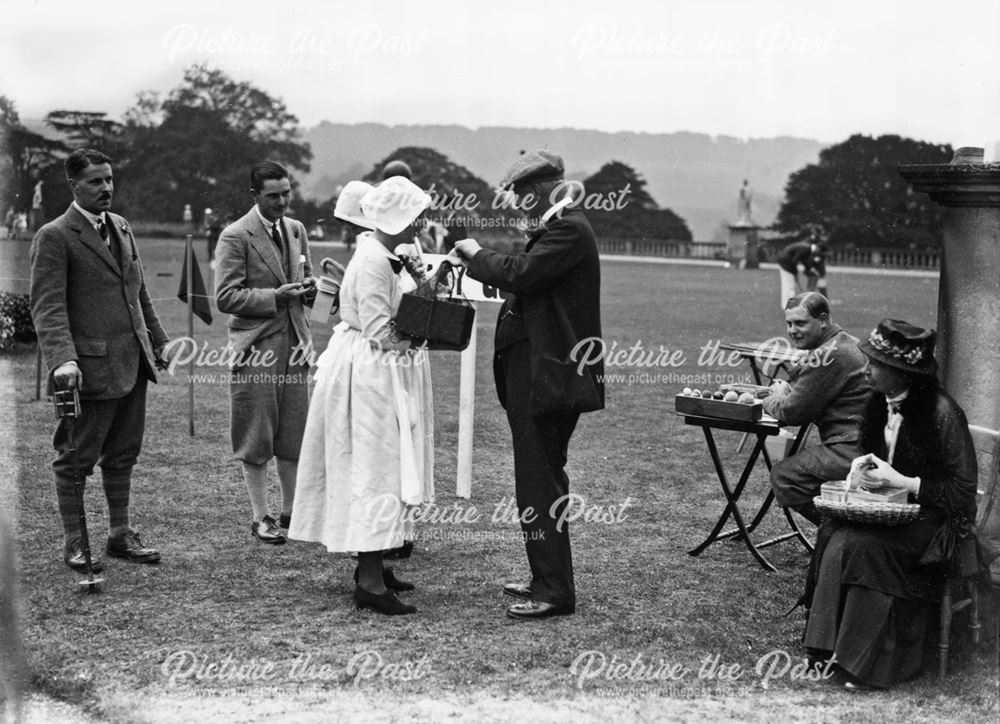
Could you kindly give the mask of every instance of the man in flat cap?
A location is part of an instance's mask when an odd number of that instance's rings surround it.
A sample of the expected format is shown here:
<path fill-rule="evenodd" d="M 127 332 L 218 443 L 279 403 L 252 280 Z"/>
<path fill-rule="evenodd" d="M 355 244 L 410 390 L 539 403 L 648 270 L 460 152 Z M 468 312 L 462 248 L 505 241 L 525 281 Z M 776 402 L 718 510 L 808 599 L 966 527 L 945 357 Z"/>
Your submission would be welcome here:
<path fill-rule="evenodd" d="M 511 190 L 519 206 L 536 225 L 522 253 L 506 254 L 483 248 L 471 238 L 457 242 L 453 253 L 466 265 L 469 276 L 511 294 L 501 308 L 495 335 L 494 374 L 499 399 L 506 411 L 513 438 L 516 496 L 531 576 L 529 583 L 509 583 L 503 589 L 505 594 L 522 600 L 508 607 L 507 615 L 521 620 L 574 613 L 576 599 L 568 528 L 556 523 L 568 504 L 569 482 L 565 469 L 569 442 L 581 413 L 604 408 L 603 366 L 599 364 L 579 368 L 570 355 L 579 341 L 600 336 L 600 268 L 594 232 L 583 213 L 573 206 L 564 180 L 562 158 L 544 150 L 525 153 L 505 175 L 500 188 Z"/>

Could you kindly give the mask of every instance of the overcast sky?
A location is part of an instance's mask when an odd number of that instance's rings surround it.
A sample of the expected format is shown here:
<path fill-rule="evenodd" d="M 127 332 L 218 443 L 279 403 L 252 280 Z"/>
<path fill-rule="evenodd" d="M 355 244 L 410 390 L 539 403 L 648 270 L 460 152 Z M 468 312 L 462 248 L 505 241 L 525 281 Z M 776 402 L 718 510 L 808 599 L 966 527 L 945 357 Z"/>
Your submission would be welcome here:
<path fill-rule="evenodd" d="M 220 2 L 201 0 L 71 2 L 67 0 L 21 0 L 5 3 L 0 39 L 0 92 L 14 100 L 23 118 L 37 118 L 54 109 L 102 110 L 118 119 L 142 89 L 165 91 L 179 84 L 185 66 L 203 60 L 280 98 L 306 127 L 324 120 L 347 123 L 498 125 L 658 132 L 689 131 L 749 138 L 788 135 L 836 142 L 853 133 L 895 133 L 933 142 L 980 146 L 1000 136 L 1000 1 L 954 0 L 944 3 L 842 0 L 820 3 L 803 0 L 595 1 L 500 0 L 496 1 L 350 2 L 307 0 Z"/>

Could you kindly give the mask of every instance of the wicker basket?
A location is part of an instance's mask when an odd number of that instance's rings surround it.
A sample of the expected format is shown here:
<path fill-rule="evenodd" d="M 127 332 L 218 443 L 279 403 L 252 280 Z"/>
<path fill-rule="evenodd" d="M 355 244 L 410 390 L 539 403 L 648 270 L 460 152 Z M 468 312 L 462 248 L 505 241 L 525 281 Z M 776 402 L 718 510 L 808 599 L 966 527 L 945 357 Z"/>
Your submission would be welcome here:
<path fill-rule="evenodd" d="M 822 514 L 854 523 L 870 525 L 899 526 L 915 521 L 920 511 L 920 504 L 864 502 L 857 501 L 847 502 L 836 502 L 816 497 L 814 501 L 816 507 Z"/>

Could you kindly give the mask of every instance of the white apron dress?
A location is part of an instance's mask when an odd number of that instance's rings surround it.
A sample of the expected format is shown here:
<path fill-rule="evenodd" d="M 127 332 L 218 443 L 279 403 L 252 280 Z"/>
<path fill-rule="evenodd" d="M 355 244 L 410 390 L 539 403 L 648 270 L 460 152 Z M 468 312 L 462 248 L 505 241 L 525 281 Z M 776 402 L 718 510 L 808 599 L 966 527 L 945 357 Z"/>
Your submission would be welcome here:
<path fill-rule="evenodd" d="M 413 287 L 412 280 L 395 273 L 389 261 L 397 259 L 371 234 L 362 234 L 345 274 L 340 291 L 341 323 L 337 325 L 327 347 L 317 362 L 316 376 L 301 449 L 289 538 L 321 543 L 331 552 L 382 550 L 400 546 L 404 538 L 403 518 L 406 507 L 433 501 L 433 407 L 429 361 L 426 352 L 378 350 L 371 342 L 385 343 L 391 336 L 390 320 L 395 316 L 403 291 Z"/>

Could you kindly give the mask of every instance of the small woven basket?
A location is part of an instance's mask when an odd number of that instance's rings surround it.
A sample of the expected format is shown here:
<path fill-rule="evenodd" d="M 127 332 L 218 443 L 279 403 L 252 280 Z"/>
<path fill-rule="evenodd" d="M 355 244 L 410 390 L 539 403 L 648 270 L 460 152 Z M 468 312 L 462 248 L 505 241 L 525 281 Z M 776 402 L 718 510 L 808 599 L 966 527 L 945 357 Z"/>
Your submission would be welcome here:
<path fill-rule="evenodd" d="M 920 512 L 920 504 L 867 502 L 856 501 L 848 502 L 836 502 L 816 497 L 814 501 L 816 508 L 824 515 L 854 523 L 869 525 L 898 526 L 907 524 L 916 520 Z"/>

